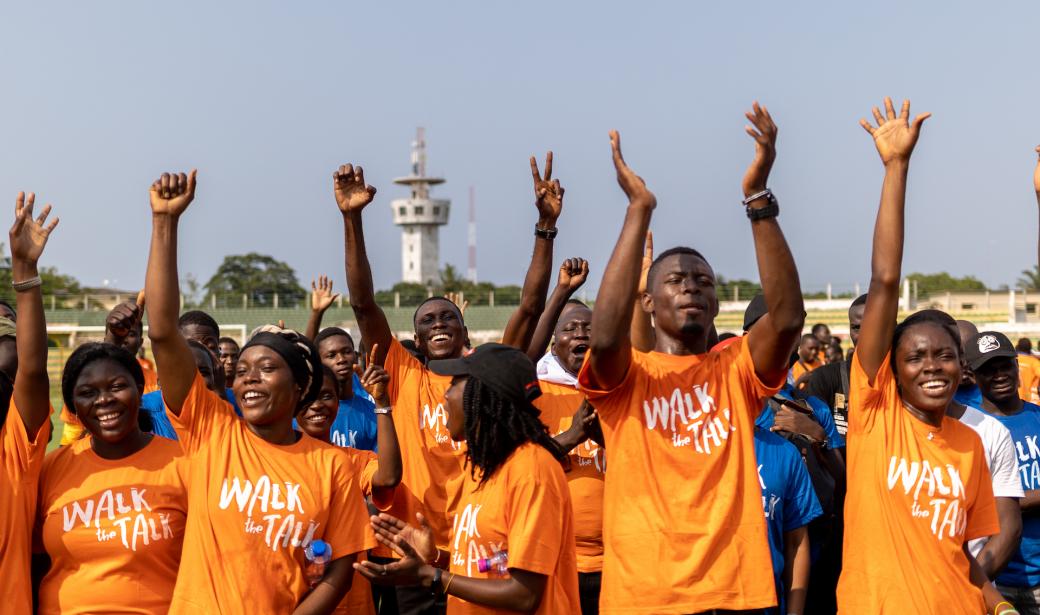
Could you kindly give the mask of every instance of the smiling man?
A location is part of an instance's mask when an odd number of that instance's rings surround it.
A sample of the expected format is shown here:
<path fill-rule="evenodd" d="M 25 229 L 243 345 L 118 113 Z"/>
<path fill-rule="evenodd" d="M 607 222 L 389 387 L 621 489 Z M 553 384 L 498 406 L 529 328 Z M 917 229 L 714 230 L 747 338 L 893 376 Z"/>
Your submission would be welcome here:
<path fill-rule="evenodd" d="M 338 411 L 329 436 L 333 444 L 363 450 L 376 451 L 378 435 L 377 421 L 374 413 L 375 405 L 364 391 L 354 371 L 357 360 L 357 354 L 352 337 L 343 329 L 336 327 L 328 327 L 320 332 L 314 340 L 322 362 L 335 376 L 339 395 Z"/>

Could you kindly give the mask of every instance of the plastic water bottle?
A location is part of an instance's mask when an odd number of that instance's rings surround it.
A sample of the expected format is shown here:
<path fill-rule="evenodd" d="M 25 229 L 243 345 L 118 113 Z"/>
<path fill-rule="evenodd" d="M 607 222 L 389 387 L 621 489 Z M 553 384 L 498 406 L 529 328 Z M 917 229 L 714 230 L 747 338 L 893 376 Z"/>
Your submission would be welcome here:
<path fill-rule="evenodd" d="M 478 570 L 482 573 L 488 573 L 494 576 L 508 576 L 508 552 L 505 550 L 495 550 L 490 557 L 478 559 Z"/>
<path fill-rule="evenodd" d="M 319 583 L 325 574 L 326 566 L 332 559 L 332 550 L 330 545 L 322 540 L 318 539 L 312 541 L 304 550 L 306 562 L 304 574 L 309 584 L 312 588 Z"/>

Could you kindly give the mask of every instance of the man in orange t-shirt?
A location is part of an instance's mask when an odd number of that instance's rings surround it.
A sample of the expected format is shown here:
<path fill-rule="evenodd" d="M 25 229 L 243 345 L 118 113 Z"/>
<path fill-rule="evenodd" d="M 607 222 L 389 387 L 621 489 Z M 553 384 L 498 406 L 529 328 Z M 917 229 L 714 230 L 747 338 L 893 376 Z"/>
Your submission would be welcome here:
<path fill-rule="evenodd" d="M 1035 404 L 1040 402 L 1040 392 L 1037 391 L 1040 384 L 1040 359 L 1032 354 L 1032 345 L 1029 338 L 1021 338 L 1015 346 L 1018 353 L 1018 364 L 1020 373 L 1019 386 L 1019 398 Z"/>
<path fill-rule="evenodd" d="M 753 428 L 764 397 L 776 392 L 785 380 L 790 354 L 805 321 L 797 270 L 776 219 L 778 204 L 766 184 L 775 154 L 776 127 L 766 110 L 758 105 L 747 116 L 754 127 L 748 130 L 756 142 L 756 157 L 744 176 L 743 189 L 769 312 L 744 337 L 720 351 L 707 354 L 708 336 L 719 307 L 713 270 L 700 253 L 687 247 L 665 250 L 650 266 L 641 306 L 654 317 L 655 350 L 646 354 L 632 349 L 629 333 L 645 240 L 656 198 L 622 158 L 618 134 L 610 134 L 617 179 L 630 200 L 622 231 L 601 283 L 592 320 L 590 347 L 578 383 L 598 412 L 613 471 L 606 473 L 604 500 L 604 561 L 600 610 L 605 613 L 691 613 L 716 609 L 739 610 L 762 609 L 777 604 L 754 451 Z"/>
<path fill-rule="evenodd" d="M 806 334 L 802 336 L 796 351 L 798 358 L 791 368 L 791 382 L 796 386 L 803 388 L 805 384 L 802 380 L 804 376 L 824 364 L 825 362 L 821 357 L 822 352 L 818 339 L 811 334 Z"/>

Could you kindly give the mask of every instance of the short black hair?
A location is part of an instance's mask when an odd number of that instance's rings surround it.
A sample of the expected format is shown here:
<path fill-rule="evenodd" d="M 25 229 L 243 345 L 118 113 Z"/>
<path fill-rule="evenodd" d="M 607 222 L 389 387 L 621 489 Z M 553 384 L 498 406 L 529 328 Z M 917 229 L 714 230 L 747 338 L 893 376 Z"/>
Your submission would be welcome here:
<path fill-rule="evenodd" d="M 225 336 L 223 337 L 219 337 L 218 341 L 218 345 L 227 343 L 234 344 L 236 348 L 240 348 L 240 345 L 236 339 L 229 337 Z"/>
<path fill-rule="evenodd" d="M 812 340 L 816 340 L 815 336 L 811 333 L 807 333 L 802 335 L 799 341 L 799 345 L 807 341 Z"/>
<path fill-rule="evenodd" d="M 3 306 L 8 308 L 17 318 L 17 311 L 13 305 L 7 301 L 5 300 L 0 299 L 0 306 Z"/>
<path fill-rule="evenodd" d="M 648 271 L 647 280 L 647 289 L 652 288 L 656 270 L 661 262 L 668 257 L 675 255 L 690 255 L 699 258 L 710 265 L 705 257 L 698 251 L 692 248 L 683 246 L 679 246 L 665 250 L 654 259 Z"/>
<path fill-rule="evenodd" d="M 446 297 L 437 295 L 429 297 L 420 303 L 413 314 L 413 328 L 416 322 L 419 310 L 426 304 L 433 301 L 441 300 L 447 302 L 454 308 L 458 315 L 461 322 L 465 323 L 463 314 L 460 308 L 452 301 Z"/>
<path fill-rule="evenodd" d="M 957 322 L 952 316 L 940 310 L 926 309 L 913 314 L 897 324 L 893 332 L 890 354 L 890 362 L 894 373 L 896 362 L 896 350 L 902 338 L 911 327 L 922 324 L 931 324 L 940 327 L 951 337 L 959 359 L 963 353 Z"/>
<path fill-rule="evenodd" d="M 63 401 L 74 415 L 75 407 L 73 399 L 73 393 L 78 379 L 82 371 L 93 362 L 101 360 L 109 360 L 118 364 L 128 371 L 137 386 L 139 397 L 144 393 L 144 376 L 141 366 L 133 355 L 123 348 L 108 343 L 90 342 L 82 345 L 76 349 L 68 359 L 62 372 L 61 387 Z"/>
<path fill-rule="evenodd" d="M 813 325 L 812 329 L 812 333 L 814 334 L 824 329 L 828 329 L 829 332 L 829 327 L 824 323 L 818 323 Z"/>
<path fill-rule="evenodd" d="M 580 300 L 571 298 L 564 305 L 574 305 L 587 308 L 589 307 L 587 304 Z"/>
<path fill-rule="evenodd" d="M 1023 337 L 1018 340 L 1016 344 L 1016 351 L 1026 353 L 1031 353 L 1032 349 L 1032 343 L 1030 339 L 1026 337 Z"/>
<path fill-rule="evenodd" d="M 215 332 L 215 337 L 220 338 L 220 329 L 216 320 L 207 313 L 200 310 L 191 310 L 181 315 L 178 320 L 178 328 L 180 329 L 186 326 L 191 325 L 206 327 L 211 329 Z"/>
<path fill-rule="evenodd" d="M 337 336 L 343 336 L 347 338 L 354 344 L 354 341 L 351 335 L 345 330 L 339 327 L 327 327 L 318 333 L 313 341 L 314 345 L 317 347 L 320 343 L 326 339 Z"/>
<path fill-rule="evenodd" d="M 856 298 L 850 305 L 850 309 L 861 305 L 865 305 L 867 301 L 868 295 L 866 294 L 862 294 Z"/>

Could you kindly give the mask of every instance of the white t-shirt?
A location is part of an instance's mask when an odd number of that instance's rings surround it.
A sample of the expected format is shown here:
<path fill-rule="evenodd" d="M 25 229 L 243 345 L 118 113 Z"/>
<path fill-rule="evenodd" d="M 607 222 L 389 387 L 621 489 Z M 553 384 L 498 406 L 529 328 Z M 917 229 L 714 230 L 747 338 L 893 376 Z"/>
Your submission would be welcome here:
<path fill-rule="evenodd" d="M 990 471 L 994 497 L 1021 498 L 1025 496 L 1019 478 L 1017 458 L 1013 440 L 1008 429 L 997 420 L 984 412 L 969 406 L 965 406 L 965 412 L 960 418 L 961 422 L 971 427 L 979 436 L 983 444 L 988 467 Z M 980 538 L 969 542 L 969 549 L 973 555 L 977 556 L 989 538 Z"/>

